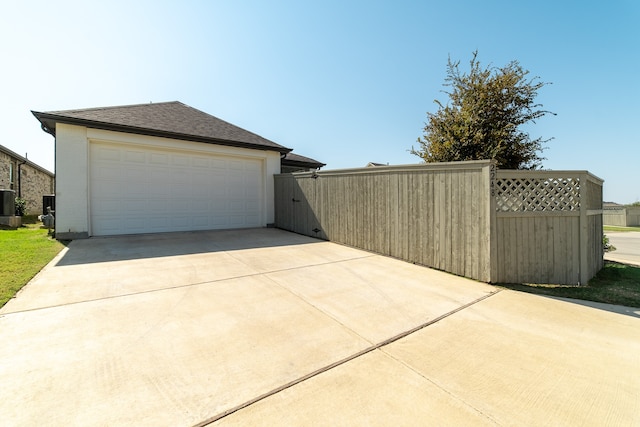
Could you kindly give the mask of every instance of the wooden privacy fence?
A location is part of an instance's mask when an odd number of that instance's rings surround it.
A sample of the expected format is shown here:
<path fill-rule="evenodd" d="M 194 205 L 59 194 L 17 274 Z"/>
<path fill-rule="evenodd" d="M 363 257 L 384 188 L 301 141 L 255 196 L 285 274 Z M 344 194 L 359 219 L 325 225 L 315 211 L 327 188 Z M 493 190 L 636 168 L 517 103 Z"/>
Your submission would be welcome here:
<path fill-rule="evenodd" d="M 630 206 L 626 207 L 622 207 L 615 209 L 608 208 L 603 211 L 603 221 L 604 225 L 618 226 L 627 227 L 640 226 L 640 207 L 635 207 Z"/>
<path fill-rule="evenodd" d="M 490 160 L 402 166 L 393 166 L 275 175 L 276 227 L 360 248 L 486 282 L 586 283 L 602 266 L 602 181 L 585 172 L 499 171 Z"/>
<path fill-rule="evenodd" d="M 494 278 L 495 282 L 578 284 L 586 284 L 603 266 L 602 180 L 584 171 L 525 171 L 497 170 L 495 190 L 496 215 L 495 238 L 497 261 Z"/>

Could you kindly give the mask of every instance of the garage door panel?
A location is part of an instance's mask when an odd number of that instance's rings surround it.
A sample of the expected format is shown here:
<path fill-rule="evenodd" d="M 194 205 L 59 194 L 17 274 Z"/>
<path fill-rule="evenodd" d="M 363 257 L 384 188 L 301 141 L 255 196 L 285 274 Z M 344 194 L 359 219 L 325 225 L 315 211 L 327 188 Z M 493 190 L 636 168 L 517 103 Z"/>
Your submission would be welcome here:
<path fill-rule="evenodd" d="M 178 153 L 158 148 L 135 149 L 125 145 L 101 143 L 91 143 L 91 192 L 90 211 L 92 235 L 103 235 L 250 227 L 263 226 L 263 195 L 262 160 L 235 158 L 184 152 Z"/>
<path fill-rule="evenodd" d="M 99 146 L 101 147 L 96 147 L 92 154 L 92 156 L 98 160 L 116 161 L 120 161 L 121 150 L 119 150 L 116 148 L 109 148 L 105 146 Z"/>
<path fill-rule="evenodd" d="M 135 182 L 135 185 L 128 185 L 125 180 L 121 185 L 127 185 L 128 188 L 125 194 L 121 194 L 122 198 L 131 200 L 132 199 L 144 199 L 149 197 L 149 187 L 146 183 L 142 182 Z"/>
<path fill-rule="evenodd" d="M 192 211 L 199 213 L 204 213 L 208 211 L 208 206 L 209 204 L 207 200 L 199 199 L 201 198 L 195 198 L 197 199 L 191 201 L 191 207 Z"/>
<path fill-rule="evenodd" d="M 122 168 L 118 165 L 106 165 L 102 164 L 94 171 L 95 177 L 101 180 L 115 180 L 117 181 L 121 179 L 122 172 Z"/>
<path fill-rule="evenodd" d="M 131 216 L 141 214 L 139 215 L 144 215 L 149 211 L 148 204 L 146 200 L 134 199 L 128 200 L 123 200 L 122 207 L 125 213 Z"/>
<path fill-rule="evenodd" d="M 136 168 L 126 168 L 121 175 L 124 180 L 128 182 L 134 180 L 140 182 L 146 182 L 148 179 L 148 175 L 142 169 Z"/>
<path fill-rule="evenodd" d="M 176 166 L 191 166 L 191 160 L 190 162 L 191 157 L 179 155 L 172 155 L 171 158 L 172 164 Z"/>
<path fill-rule="evenodd" d="M 192 175 L 192 182 L 194 190 L 202 191 L 207 189 L 206 188 L 210 183 L 212 175 L 202 171 L 196 170 Z"/>
<path fill-rule="evenodd" d="M 157 215 L 162 214 L 167 212 L 168 210 L 167 204 L 165 200 L 158 200 L 153 198 L 149 198 L 148 201 L 148 209 L 152 214 Z"/>
<path fill-rule="evenodd" d="M 209 216 L 207 215 L 196 215 L 192 217 L 194 227 L 197 229 L 206 229 L 207 226 L 208 228 L 209 220 Z"/>
<path fill-rule="evenodd" d="M 208 191 L 207 187 L 209 184 L 204 183 L 206 184 L 197 183 L 191 192 L 192 196 L 198 198 L 202 200 L 207 200 L 209 197 L 210 192 Z"/>
<path fill-rule="evenodd" d="M 245 211 L 248 212 L 258 212 L 259 210 L 259 206 L 257 202 L 258 201 L 246 201 L 245 204 Z"/>
<path fill-rule="evenodd" d="M 127 163 L 142 164 L 146 164 L 147 162 L 147 153 L 143 151 L 139 151 L 125 150 L 124 153 L 124 161 Z"/>
<path fill-rule="evenodd" d="M 259 196 L 259 188 L 252 186 L 249 184 L 251 186 L 245 187 L 245 195 L 249 198 L 258 198 Z"/>
<path fill-rule="evenodd" d="M 260 218 L 256 215 L 247 215 L 245 218 L 245 222 L 249 222 L 249 223 L 260 220 L 258 219 Z"/>
<path fill-rule="evenodd" d="M 196 168 L 208 169 L 211 167 L 211 163 L 209 159 L 205 157 L 194 157 L 193 160 L 193 167 Z"/>
<path fill-rule="evenodd" d="M 149 197 L 154 200 L 161 199 L 161 200 L 166 198 L 169 194 L 169 192 L 167 188 L 163 186 L 158 185 L 152 182 L 149 186 L 148 193 Z"/>
<path fill-rule="evenodd" d="M 125 225 L 127 231 L 131 233 L 137 233 L 141 232 L 145 229 L 146 217 L 129 215 L 124 217 L 123 221 Z"/>
<path fill-rule="evenodd" d="M 104 182 L 100 182 L 93 185 L 92 191 L 98 191 L 102 195 L 102 199 L 95 202 L 102 202 L 105 198 L 118 197 L 122 191 L 118 189 L 118 186 L 111 183 Z"/>
<path fill-rule="evenodd" d="M 147 219 L 149 227 L 152 232 L 160 232 L 166 229 L 170 225 L 169 221 L 169 217 L 157 214 L 151 216 Z"/>
<path fill-rule="evenodd" d="M 150 153 L 150 158 L 149 160 L 150 164 L 155 165 L 167 165 L 169 162 L 169 158 L 168 154 L 162 153 Z"/>
<path fill-rule="evenodd" d="M 102 217 L 106 215 L 110 215 L 119 214 L 122 212 L 121 201 L 117 200 L 104 198 L 104 199 L 94 201 L 91 206 L 92 211 L 98 216 Z"/>
<path fill-rule="evenodd" d="M 243 216 L 237 215 L 235 215 L 230 218 L 230 225 L 232 228 L 235 227 L 241 227 L 244 222 L 245 222 L 245 218 Z"/>
<path fill-rule="evenodd" d="M 213 227 L 214 228 L 225 228 L 227 225 L 227 221 L 228 217 L 225 215 L 215 215 L 215 214 L 209 216 L 209 222 Z"/>
<path fill-rule="evenodd" d="M 170 218 L 170 223 L 171 221 L 172 226 L 176 227 L 176 230 L 180 231 L 186 229 L 191 225 L 190 216 L 184 215 L 185 214 L 181 215 L 175 215 Z"/>

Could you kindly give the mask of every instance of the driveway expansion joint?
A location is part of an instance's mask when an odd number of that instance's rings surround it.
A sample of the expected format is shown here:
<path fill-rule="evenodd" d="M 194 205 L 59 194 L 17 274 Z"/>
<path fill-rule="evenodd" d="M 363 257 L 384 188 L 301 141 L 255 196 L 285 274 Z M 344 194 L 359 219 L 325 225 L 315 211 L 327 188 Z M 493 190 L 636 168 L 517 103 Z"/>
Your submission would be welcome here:
<path fill-rule="evenodd" d="M 36 311 L 55 308 L 100 301 L 119 298 L 160 292 L 178 289 L 217 283 L 225 281 L 258 276 L 266 276 L 270 274 L 312 267 L 334 264 L 372 257 L 379 256 L 375 254 L 356 257 L 334 261 L 330 261 L 314 264 L 307 264 L 299 266 L 268 271 L 259 272 L 243 275 L 228 277 L 207 281 L 179 285 L 122 294 L 106 296 L 98 298 L 88 299 L 61 304 L 57 304 L 14 311 L 0 313 L 0 318 L 9 315 Z"/>
<path fill-rule="evenodd" d="M 296 379 L 234 407 L 194 425 L 192 427 L 205 427 L 230 415 L 278 393 L 344 364 L 381 348 L 408 336 L 472 306 L 501 292 L 501 289 L 497 289 L 489 293 L 457 308 L 441 315 L 409 330 L 396 335 L 344 358 Z"/>

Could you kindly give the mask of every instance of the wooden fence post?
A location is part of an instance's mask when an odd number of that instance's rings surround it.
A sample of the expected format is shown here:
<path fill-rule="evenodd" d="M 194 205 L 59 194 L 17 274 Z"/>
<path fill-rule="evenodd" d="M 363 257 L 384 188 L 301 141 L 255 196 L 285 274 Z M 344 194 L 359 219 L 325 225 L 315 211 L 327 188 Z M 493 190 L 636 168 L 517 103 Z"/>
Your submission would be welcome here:
<path fill-rule="evenodd" d="M 498 263 L 501 261 L 498 259 L 497 236 L 497 224 L 496 201 L 497 188 L 496 187 L 497 168 L 496 161 L 492 160 L 490 164 L 484 169 L 488 169 L 488 185 L 489 189 L 488 194 L 489 199 L 486 205 L 489 210 L 488 217 L 488 225 L 489 247 L 488 266 L 489 270 L 487 280 L 489 283 L 493 283 L 497 281 L 498 273 Z"/>
<path fill-rule="evenodd" d="M 579 195 L 580 199 L 579 236 L 579 258 L 580 262 L 579 271 L 579 285 L 586 285 L 589 278 L 589 266 L 588 257 L 590 249 L 589 247 L 588 230 L 588 192 L 588 177 L 586 173 L 582 173 L 579 175 L 580 185 L 580 190 Z"/>

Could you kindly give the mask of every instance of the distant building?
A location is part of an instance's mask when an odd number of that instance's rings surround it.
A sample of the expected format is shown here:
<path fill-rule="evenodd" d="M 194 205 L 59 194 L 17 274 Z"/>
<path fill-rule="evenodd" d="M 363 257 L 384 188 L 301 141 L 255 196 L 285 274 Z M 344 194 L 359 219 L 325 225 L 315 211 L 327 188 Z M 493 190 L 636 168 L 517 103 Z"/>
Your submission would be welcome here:
<path fill-rule="evenodd" d="M 53 173 L 5 147 L 0 144 L 0 189 L 9 189 L 15 191 L 16 197 L 20 197 L 26 200 L 26 214 L 39 214 L 43 213 L 42 204 L 44 195 L 49 195 L 54 193 L 55 177 Z"/>
<path fill-rule="evenodd" d="M 370 162 L 365 166 L 368 167 L 373 167 L 384 166 L 388 166 L 388 162 L 387 164 L 380 163 Z"/>
<path fill-rule="evenodd" d="M 605 210 L 609 210 L 622 209 L 626 206 L 613 202 L 603 202 L 603 209 Z"/>

